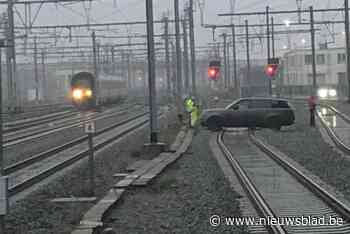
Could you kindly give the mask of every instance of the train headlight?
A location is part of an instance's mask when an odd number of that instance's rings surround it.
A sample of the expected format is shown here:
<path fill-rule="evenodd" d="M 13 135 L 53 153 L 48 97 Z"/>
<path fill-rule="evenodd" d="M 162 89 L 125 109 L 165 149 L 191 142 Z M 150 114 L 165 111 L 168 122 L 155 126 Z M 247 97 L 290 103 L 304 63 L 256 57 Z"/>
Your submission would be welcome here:
<path fill-rule="evenodd" d="M 74 89 L 73 92 L 72 97 L 73 95 L 73 98 L 77 100 L 81 100 L 83 97 L 83 91 L 80 89 Z"/>
<path fill-rule="evenodd" d="M 337 95 L 337 91 L 334 89 L 330 89 L 329 91 L 329 95 L 332 97 L 336 97 Z"/>
<path fill-rule="evenodd" d="M 91 89 L 87 89 L 85 92 L 85 96 L 89 97 L 89 99 L 92 95 L 92 90 Z"/>
<path fill-rule="evenodd" d="M 319 89 L 318 92 L 318 96 L 321 98 L 326 98 L 328 95 L 328 90 L 326 89 Z"/>

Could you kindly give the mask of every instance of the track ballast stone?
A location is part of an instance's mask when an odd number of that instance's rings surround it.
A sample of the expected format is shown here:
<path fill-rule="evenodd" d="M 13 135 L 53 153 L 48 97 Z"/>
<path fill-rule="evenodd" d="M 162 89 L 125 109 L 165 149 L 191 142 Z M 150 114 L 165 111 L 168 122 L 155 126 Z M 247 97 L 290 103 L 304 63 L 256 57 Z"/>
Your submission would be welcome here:
<path fill-rule="evenodd" d="M 318 129 L 309 127 L 309 113 L 306 106 L 299 104 L 295 104 L 296 124 L 292 126 L 283 128 L 283 130 L 279 132 L 266 129 L 257 132 L 257 136 L 261 137 L 266 142 L 276 147 L 283 152 L 327 183 L 344 194 L 346 199 L 350 202 L 350 160 L 343 157 L 328 144 L 323 139 Z"/>
<path fill-rule="evenodd" d="M 241 215 L 238 204 L 238 199 L 240 195 L 233 191 L 217 163 L 211 154 L 209 147 L 209 138 L 210 134 L 206 131 L 201 131 L 194 139 L 191 147 L 188 152 L 166 170 L 147 187 L 128 190 L 104 221 L 118 233 L 198 233 L 202 234 L 209 233 L 246 233 L 243 227 L 228 226 L 222 225 L 218 227 L 211 227 L 209 221 L 211 215 L 219 215 L 225 217 L 236 217 Z"/>

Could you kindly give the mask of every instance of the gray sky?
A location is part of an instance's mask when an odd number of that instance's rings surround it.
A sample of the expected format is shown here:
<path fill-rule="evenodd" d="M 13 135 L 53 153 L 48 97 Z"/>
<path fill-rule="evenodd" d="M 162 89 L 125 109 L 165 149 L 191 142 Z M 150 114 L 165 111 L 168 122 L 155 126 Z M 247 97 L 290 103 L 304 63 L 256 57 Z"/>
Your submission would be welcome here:
<path fill-rule="evenodd" d="M 87 22 L 86 11 L 91 15 L 90 23 L 96 23 L 126 21 L 134 21 L 145 20 L 145 0 L 98 0 L 91 3 L 90 10 L 84 10 L 83 3 L 67 4 L 62 5 L 50 4 L 45 4 L 40 11 L 37 19 L 34 25 L 75 24 Z M 244 1 L 236 0 L 236 12 L 259 11 L 263 11 L 266 5 L 270 6 L 272 10 L 277 10 L 296 9 L 296 4 L 295 0 L 246 0 Z M 231 10 L 229 0 L 205 0 L 204 17 L 204 23 L 209 24 L 229 23 L 230 17 L 218 17 L 217 13 L 227 13 Z M 196 27 L 196 39 L 197 45 L 205 45 L 209 42 L 212 42 L 212 35 L 211 31 L 200 26 L 200 13 L 197 3 L 195 15 Z M 173 18 L 173 0 L 153 0 L 155 19 L 160 19 L 163 14 L 168 11 L 170 14 L 170 18 Z M 332 33 L 338 32 L 340 34 L 335 36 L 337 46 L 342 46 L 344 42 L 341 34 L 343 25 L 333 28 L 322 27 L 317 39 L 320 40 L 333 40 Z M 343 6 L 343 0 L 303 0 L 303 9 L 312 5 L 316 8 L 321 8 L 330 7 L 334 8 Z M 102 28 L 106 31 L 96 33 L 114 35 L 128 35 L 128 33 L 136 33 L 145 34 L 145 26 L 133 26 L 129 27 L 121 26 L 112 32 L 109 28 Z M 291 36 L 292 43 L 296 48 L 306 46 L 309 42 L 309 34 L 303 35 Z M 253 54 L 261 55 L 264 50 L 264 44 L 257 40 L 252 43 Z M 288 44 L 287 35 L 277 39 L 277 48 L 283 48 Z M 282 22 L 286 19 L 293 20 L 297 20 L 296 15 L 276 17 L 275 22 Z M 337 14 L 333 13 L 323 16 L 324 19 L 342 19 L 342 13 Z M 249 17 L 249 22 L 253 23 L 264 22 L 264 17 Z M 75 35 L 88 34 L 87 30 L 73 30 L 71 34 Z M 246 18 L 235 18 L 235 24 L 243 23 Z M 68 35 L 68 30 L 56 31 L 56 34 L 61 34 Z M 58 42 L 64 45 L 68 45 L 77 42 L 69 42 L 62 40 Z M 24 11 L 21 6 L 17 6 L 17 9 L 24 18 Z M 21 25 L 20 17 L 15 15 L 17 25 Z M 162 33 L 162 27 L 156 26 L 156 33 Z M 182 10 L 186 1 L 180 0 L 180 5 Z M 317 15 L 316 20 L 323 20 L 321 15 Z M 252 29 L 252 32 L 258 33 L 261 29 Z M 85 7 L 89 9 L 89 4 L 85 2 Z M 302 17 L 308 19 L 307 14 Z M 116 43 L 126 42 L 121 40 Z M 48 33 L 53 34 L 52 30 Z M 46 34 L 49 32 L 40 32 Z M 79 41 L 82 44 L 86 42 Z M 107 40 L 102 42 L 109 42 Z"/>

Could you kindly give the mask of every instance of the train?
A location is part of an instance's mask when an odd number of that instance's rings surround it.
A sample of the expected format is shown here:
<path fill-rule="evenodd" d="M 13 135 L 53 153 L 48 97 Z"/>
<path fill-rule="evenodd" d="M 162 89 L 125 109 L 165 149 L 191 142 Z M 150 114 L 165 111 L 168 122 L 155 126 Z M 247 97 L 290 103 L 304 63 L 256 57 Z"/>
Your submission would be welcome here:
<path fill-rule="evenodd" d="M 109 104 L 118 101 L 123 97 L 127 96 L 127 87 L 125 82 L 121 80 L 117 80 L 112 76 L 100 76 L 98 80 L 96 78 L 92 73 L 83 71 L 85 72 L 79 72 L 73 75 L 70 81 L 70 90 L 69 94 L 71 102 L 76 106 L 85 109 L 94 107 L 97 105 L 105 104 Z"/>

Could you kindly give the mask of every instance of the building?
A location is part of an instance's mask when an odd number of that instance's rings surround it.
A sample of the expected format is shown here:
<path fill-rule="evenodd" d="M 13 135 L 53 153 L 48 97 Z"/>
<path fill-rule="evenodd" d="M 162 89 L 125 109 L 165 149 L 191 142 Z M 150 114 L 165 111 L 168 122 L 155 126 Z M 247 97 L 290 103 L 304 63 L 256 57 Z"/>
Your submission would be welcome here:
<path fill-rule="evenodd" d="M 312 53 L 311 49 L 300 49 L 291 51 L 285 54 L 283 58 L 281 76 L 282 79 L 279 84 L 281 88 L 282 93 L 287 93 L 295 95 L 307 95 L 311 93 L 313 84 L 312 67 Z M 327 48 L 323 49 L 316 50 L 316 83 L 318 88 L 337 89 L 338 91 L 338 96 L 343 96 L 347 95 L 348 83 L 346 76 L 346 59 L 345 48 Z"/>

